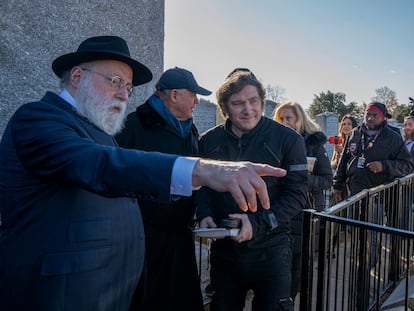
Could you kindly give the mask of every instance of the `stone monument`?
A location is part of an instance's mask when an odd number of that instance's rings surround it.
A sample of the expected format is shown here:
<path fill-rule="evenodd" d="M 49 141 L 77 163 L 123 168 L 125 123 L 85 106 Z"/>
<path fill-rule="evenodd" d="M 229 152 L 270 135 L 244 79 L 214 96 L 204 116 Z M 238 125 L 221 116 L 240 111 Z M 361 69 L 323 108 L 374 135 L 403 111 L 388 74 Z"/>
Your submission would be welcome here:
<path fill-rule="evenodd" d="M 152 81 L 146 85 L 135 88 L 129 102 L 128 112 L 134 109 L 153 93 L 155 84 L 163 71 L 164 31 L 164 0 L 139 0 L 112 1 L 92 0 L 85 1 L 73 0 L 1 0 L 0 5 L 0 71 L 0 137 L 3 132 L 7 122 L 15 110 L 21 105 L 27 102 L 39 100 L 47 90 L 58 92 L 60 90 L 59 81 L 51 69 L 51 63 L 57 57 L 66 53 L 74 52 L 82 41 L 88 37 L 100 35 L 116 35 L 122 37 L 127 41 L 130 48 L 131 55 L 150 68 L 154 76 Z"/>
<path fill-rule="evenodd" d="M 200 134 L 213 127 L 217 125 L 217 105 L 209 101 L 201 98 L 199 103 L 196 107 L 193 114 L 194 122 L 197 127 Z"/>
<path fill-rule="evenodd" d="M 321 131 L 328 137 L 330 136 L 334 136 L 338 135 L 338 116 L 335 114 L 331 112 L 327 112 L 316 115 L 315 122 L 321 127 Z M 335 147 L 331 144 L 327 143 L 325 146 L 328 154 L 329 159 L 331 159 L 333 154 L 334 148 Z"/>

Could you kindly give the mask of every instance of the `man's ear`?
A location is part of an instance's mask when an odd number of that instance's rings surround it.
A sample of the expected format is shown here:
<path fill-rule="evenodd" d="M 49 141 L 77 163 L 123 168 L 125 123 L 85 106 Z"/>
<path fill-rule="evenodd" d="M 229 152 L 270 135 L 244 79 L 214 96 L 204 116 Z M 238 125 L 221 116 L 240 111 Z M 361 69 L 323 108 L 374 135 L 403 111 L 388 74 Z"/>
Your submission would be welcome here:
<path fill-rule="evenodd" d="M 175 89 L 171 89 L 173 90 L 170 90 L 169 94 L 169 98 L 172 103 L 175 103 L 176 102 L 177 94 L 177 90 Z"/>
<path fill-rule="evenodd" d="M 77 89 L 83 73 L 83 71 L 80 66 L 75 66 L 71 69 L 70 74 L 70 85 L 75 89 Z"/>

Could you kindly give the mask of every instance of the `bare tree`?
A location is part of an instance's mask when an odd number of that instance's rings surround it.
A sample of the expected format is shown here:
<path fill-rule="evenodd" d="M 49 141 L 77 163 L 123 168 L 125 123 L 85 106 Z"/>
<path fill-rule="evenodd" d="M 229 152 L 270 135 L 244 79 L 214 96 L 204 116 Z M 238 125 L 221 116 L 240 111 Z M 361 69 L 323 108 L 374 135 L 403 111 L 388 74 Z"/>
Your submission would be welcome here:
<path fill-rule="evenodd" d="M 283 88 L 277 85 L 275 87 L 269 84 L 265 87 L 266 93 L 266 99 L 268 99 L 278 104 L 283 102 L 286 101 L 286 97 L 284 96 L 286 92 L 287 91 Z"/>
<path fill-rule="evenodd" d="M 377 101 L 383 103 L 387 108 L 391 115 L 398 114 L 399 106 L 398 100 L 396 96 L 396 92 L 393 91 L 386 86 L 385 86 L 375 90 L 376 96 L 372 98 L 373 101 Z"/>

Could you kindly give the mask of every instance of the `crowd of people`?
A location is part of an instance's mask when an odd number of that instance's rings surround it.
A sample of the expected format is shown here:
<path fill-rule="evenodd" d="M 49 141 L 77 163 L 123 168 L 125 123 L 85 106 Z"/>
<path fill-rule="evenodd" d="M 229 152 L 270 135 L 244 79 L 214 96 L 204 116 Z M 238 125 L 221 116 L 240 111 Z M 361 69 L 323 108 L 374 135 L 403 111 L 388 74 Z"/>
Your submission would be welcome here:
<path fill-rule="evenodd" d="M 199 85 L 191 71 L 177 67 L 166 70 L 157 81 L 155 92 L 133 112 L 126 115 L 127 102 L 134 88 L 152 80 L 152 73 L 145 65 L 131 57 L 127 43 L 116 35 L 87 38 L 75 51 L 58 57 L 52 62 L 52 69 L 61 82 L 61 93 L 47 92 L 41 100 L 22 105 L 10 119 L 0 143 L 0 199 L 1 203 L 0 254 L 0 310 L 24 310 L 203 310 L 203 301 L 196 261 L 193 230 L 197 225 L 201 228 L 217 228 L 227 221 L 240 222 L 238 235 L 213 240 L 210 252 L 212 301 L 211 310 L 243 311 L 248 290 L 254 291 L 252 310 L 293 310 L 300 283 L 302 209 L 312 208 L 321 211 L 326 207 L 325 191 L 332 190 L 334 202 L 339 202 L 348 196 L 412 172 L 414 167 L 414 113 L 405 118 L 403 136 L 387 125 L 388 111 L 382 103 L 372 102 L 366 108 L 362 125 L 350 114 L 341 119 L 331 159 L 325 148 L 327 137 L 298 102 L 291 101 L 278 105 L 272 120 L 264 116 L 265 88 L 253 72 L 246 68 L 237 68 L 230 73 L 216 92 L 217 101 L 225 122 L 199 134 L 192 114 L 199 101 L 198 95 L 210 95 L 211 91 Z"/>

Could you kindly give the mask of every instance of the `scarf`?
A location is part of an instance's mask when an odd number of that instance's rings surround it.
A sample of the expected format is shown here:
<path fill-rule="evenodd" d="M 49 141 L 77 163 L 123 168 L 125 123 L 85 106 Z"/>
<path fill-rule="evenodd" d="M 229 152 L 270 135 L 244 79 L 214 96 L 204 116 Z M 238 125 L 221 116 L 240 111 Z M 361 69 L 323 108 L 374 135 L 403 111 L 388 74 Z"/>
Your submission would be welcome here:
<path fill-rule="evenodd" d="M 193 123 L 193 117 L 185 121 L 181 121 L 177 119 L 173 113 L 167 108 L 162 100 L 157 96 L 153 95 L 147 100 L 152 107 L 164 120 L 168 125 L 174 129 L 184 138 L 189 134 Z"/>

